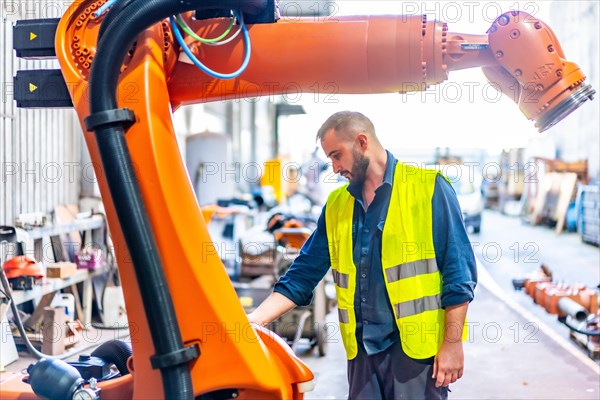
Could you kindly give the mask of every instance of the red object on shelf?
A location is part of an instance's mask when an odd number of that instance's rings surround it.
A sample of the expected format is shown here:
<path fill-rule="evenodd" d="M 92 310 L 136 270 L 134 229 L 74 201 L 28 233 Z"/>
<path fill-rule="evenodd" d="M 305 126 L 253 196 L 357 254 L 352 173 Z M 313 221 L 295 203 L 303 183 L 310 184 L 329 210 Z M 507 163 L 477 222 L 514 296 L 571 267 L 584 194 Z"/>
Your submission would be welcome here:
<path fill-rule="evenodd" d="M 30 276 L 36 279 L 43 278 L 45 275 L 42 263 L 38 262 L 33 258 L 28 256 L 16 256 L 8 260 L 2 265 L 7 278 L 10 279 L 26 276 Z"/>

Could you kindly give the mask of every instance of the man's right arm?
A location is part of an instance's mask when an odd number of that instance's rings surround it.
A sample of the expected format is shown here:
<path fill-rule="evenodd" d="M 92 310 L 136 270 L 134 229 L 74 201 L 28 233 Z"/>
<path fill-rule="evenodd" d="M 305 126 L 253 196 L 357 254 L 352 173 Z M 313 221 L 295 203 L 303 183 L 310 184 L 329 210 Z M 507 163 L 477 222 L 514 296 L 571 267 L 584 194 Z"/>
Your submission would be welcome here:
<path fill-rule="evenodd" d="M 296 307 L 296 304 L 285 296 L 277 292 L 273 292 L 256 310 L 247 315 L 249 322 L 257 324 L 261 326 L 266 326 L 284 314 Z"/>
<path fill-rule="evenodd" d="M 297 306 L 305 306 L 311 303 L 314 289 L 321 280 L 330 267 L 330 262 L 325 220 L 325 206 L 317 223 L 317 227 L 303 246 L 300 252 L 284 276 L 275 284 L 274 291 L 257 309 L 248 315 L 249 321 L 262 325 L 266 325 Z"/>

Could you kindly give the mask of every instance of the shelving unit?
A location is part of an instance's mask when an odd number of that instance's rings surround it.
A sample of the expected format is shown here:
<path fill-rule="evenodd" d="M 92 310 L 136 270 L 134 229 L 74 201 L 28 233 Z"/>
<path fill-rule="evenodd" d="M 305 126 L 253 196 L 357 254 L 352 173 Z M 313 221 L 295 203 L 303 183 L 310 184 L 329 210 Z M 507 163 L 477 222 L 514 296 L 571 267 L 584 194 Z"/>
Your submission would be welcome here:
<path fill-rule="evenodd" d="M 598 185 L 587 185 L 581 187 L 579 195 L 579 230 L 583 241 L 598 246 L 600 245 L 600 193 Z"/>

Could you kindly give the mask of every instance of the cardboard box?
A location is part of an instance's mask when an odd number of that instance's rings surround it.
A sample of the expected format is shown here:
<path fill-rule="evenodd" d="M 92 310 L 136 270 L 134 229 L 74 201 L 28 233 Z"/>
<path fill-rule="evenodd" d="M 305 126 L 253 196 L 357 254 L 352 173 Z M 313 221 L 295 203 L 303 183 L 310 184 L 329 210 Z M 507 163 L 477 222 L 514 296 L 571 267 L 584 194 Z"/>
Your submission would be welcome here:
<path fill-rule="evenodd" d="M 46 264 L 46 276 L 49 278 L 57 278 L 64 279 L 74 275 L 77 271 L 77 266 L 75 263 L 67 262 L 58 262 L 60 263 Z"/>

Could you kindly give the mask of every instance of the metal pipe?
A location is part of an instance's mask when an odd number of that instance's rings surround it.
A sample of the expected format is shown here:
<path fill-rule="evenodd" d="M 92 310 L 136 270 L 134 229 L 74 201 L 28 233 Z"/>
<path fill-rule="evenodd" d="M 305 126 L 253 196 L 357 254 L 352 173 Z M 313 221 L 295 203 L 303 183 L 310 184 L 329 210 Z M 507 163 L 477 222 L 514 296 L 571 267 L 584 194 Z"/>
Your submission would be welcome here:
<path fill-rule="evenodd" d="M 559 312 L 564 315 L 565 314 L 576 320 L 580 322 L 585 320 L 588 316 L 588 312 L 585 308 L 575 301 L 568 297 L 564 297 L 559 299 L 557 304 Z"/>

